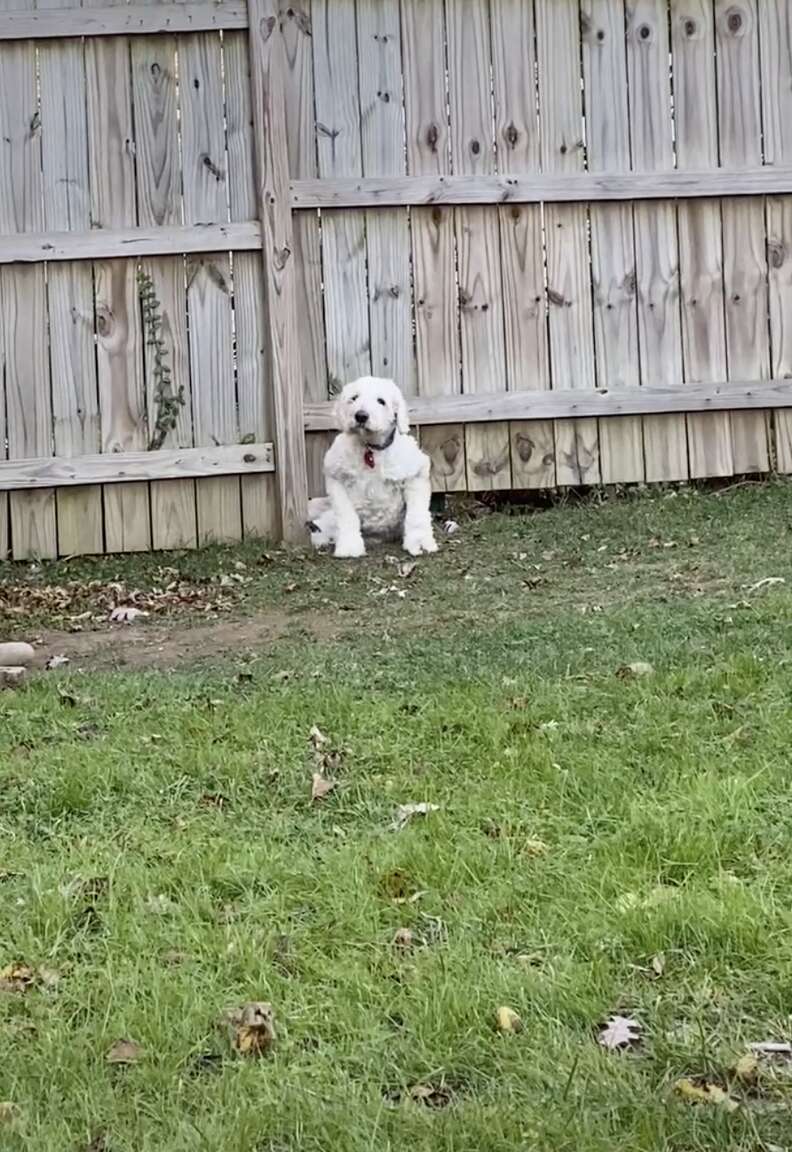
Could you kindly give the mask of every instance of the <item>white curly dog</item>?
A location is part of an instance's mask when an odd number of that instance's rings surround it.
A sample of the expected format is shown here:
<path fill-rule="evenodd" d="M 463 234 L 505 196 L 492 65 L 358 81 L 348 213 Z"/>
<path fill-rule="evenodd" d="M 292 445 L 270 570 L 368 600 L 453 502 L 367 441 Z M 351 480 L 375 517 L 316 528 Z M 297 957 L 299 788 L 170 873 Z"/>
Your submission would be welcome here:
<path fill-rule="evenodd" d="M 402 538 L 404 549 L 413 556 L 437 551 L 430 513 L 430 460 L 409 433 L 408 411 L 404 397 L 394 381 L 373 377 L 364 377 L 346 385 L 336 402 L 336 419 L 341 430 L 323 460 L 327 497 L 313 499 L 309 505 L 309 526 L 314 547 L 334 546 L 335 557 L 354 558 L 365 555 L 364 536 L 382 540 Z"/>

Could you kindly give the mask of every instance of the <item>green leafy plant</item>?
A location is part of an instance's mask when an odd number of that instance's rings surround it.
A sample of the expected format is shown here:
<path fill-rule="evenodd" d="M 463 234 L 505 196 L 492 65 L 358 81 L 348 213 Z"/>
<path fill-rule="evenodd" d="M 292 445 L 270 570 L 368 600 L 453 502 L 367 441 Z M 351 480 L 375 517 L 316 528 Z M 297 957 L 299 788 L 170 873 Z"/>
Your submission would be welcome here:
<path fill-rule="evenodd" d="M 162 332 L 163 327 L 160 301 L 157 297 L 152 277 L 140 266 L 137 272 L 138 293 L 141 305 L 147 345 L 152 349 L 151 370 L 154 382 L 155 419 L 148 447 L 151 452 L 161 449 L 169 432 L 176 427 L 179 411 L 185 403 L 183 386 L 174 391 L 167 347 Z"/>

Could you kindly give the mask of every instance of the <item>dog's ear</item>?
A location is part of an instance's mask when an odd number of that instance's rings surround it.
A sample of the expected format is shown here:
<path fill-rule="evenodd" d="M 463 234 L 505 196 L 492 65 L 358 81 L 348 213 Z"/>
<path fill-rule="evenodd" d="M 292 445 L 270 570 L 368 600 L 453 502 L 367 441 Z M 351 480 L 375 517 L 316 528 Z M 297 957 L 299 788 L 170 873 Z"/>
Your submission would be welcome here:
<path fill-rule="evenodd" d="M 394 389 L 396 397 L 396 412 L 397 428 L 400 433 L 404 434 L 408 434 L 410 430 L 409 414 L 407 403 L 400 389 L 394 383 Z"/>
<path fill-rule="evenodd" d="M 351 385 L 348 383 L 340 390 L 336 396 L 333 410 L 334 422 L 337 428 L 341 431 L 346 430 L 345 407 Z"/>

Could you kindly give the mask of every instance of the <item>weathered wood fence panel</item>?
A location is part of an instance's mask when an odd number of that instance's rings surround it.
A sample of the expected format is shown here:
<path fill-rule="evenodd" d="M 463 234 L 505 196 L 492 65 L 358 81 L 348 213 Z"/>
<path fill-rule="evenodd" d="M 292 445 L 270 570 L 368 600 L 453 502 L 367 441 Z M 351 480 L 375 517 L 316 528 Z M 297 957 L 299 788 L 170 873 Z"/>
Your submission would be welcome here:
<path fill-rule="evenodd" d="M 300 537 L 306 495 L 321 490 L 321 458 L 332 427 L 331 398 L 344 381 L 367 372 L 394 376 L 408 394 L 437 489 L 451 491 L 668 481 L 792 469 L 792 96 L 792 0 L 114 0 L 4 0 L 0 16 L 0 555 L 26 556 L 190 546 L 253 535 Z"/>

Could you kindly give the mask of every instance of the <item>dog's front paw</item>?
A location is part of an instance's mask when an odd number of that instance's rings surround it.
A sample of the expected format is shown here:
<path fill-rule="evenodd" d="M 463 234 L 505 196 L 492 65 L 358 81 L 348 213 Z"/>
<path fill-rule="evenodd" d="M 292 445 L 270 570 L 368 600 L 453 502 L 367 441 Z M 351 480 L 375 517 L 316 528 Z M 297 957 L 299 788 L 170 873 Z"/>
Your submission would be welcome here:
<path fill-rule="evenodd" d="M 336 558 L 357 558 L 365 556 L 365 547 L 362 536 L 358 535 L 340 539 L 337 543 L 335 549 L 334 554 Z"/>
<path fill-rule="evenodd" d="M 413 556 L 438 552 L 438 547 L 431 533 L 425 534 L 405 537 L 403 544 L 404 550 Z"/>

